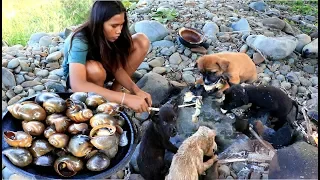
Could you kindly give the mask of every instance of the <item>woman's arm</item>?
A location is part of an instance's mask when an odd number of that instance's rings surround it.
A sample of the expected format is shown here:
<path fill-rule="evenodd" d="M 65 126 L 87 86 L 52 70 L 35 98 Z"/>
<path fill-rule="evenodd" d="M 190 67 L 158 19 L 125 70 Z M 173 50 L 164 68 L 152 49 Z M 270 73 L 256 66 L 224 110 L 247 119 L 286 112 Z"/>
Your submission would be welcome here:
<path fill-rule="evenodd" d="M 133 82 L 131 78 L 125 70 L 121 67 L 120 67 L 113 73 L 115 78 L 119 84 L 120 84 L 131 92 L 145 99 L 149 106 L 150 108 L 152 104 L 152 102 L 151 95 L 143 91 Z"/>
<path fill-rule="evenodd" d="M 104 97 L 109 101 L 121 104 L 123 97 L 124 99 L 123 104 L 134 110 L 136 112 L 145 112 L 149 111 L 148 106 L 144 99 L 138 96 L 134 95 L 126 94 L 124 98 L 124 94 L 125 93 L 110 90 L 90 82 L 86 79 L 86 66 L 80 63 L 70 63 L 69 65 L 69 69 L 70 87 L 71 85 L 73 91 L 76 92 L 93 92 L 98 94 Z"/>

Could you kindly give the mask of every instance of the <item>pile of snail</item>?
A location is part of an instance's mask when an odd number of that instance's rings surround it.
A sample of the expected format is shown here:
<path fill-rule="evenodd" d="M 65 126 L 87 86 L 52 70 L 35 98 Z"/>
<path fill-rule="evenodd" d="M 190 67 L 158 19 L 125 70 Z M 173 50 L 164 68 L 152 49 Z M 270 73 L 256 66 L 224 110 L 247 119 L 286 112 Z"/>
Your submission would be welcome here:
<path fill-rule="evenodd" d="M 86 168 L 91 171 L 102 171 L 107 169 L 110 164 L 110 160 L 116 156 L 119 146 L 123 147 L 128 144 L 127 134 L 122 128 L 126 121 L 119 114 L 121 107 L 115 103 L 109 102 L 101 96 L 93 93 L 77 92 L 73 93 L 68 99 L 64 100 L 57 94 L 49 92 L 43 92 L 35 97 L 35 101 L 26 101 L 7 106 L 8 110 L 17 121 L 21 121 L 23 131 L 16 131 L 4 130 L 3 136 L 9 147 L 2 152 L 15 165 L 19 167 L 24 167 L 33 164 L 39 166 L 53 166 L 55 171 L 62 177 L 70 177 L 75 175 L 80 171 Z"/>

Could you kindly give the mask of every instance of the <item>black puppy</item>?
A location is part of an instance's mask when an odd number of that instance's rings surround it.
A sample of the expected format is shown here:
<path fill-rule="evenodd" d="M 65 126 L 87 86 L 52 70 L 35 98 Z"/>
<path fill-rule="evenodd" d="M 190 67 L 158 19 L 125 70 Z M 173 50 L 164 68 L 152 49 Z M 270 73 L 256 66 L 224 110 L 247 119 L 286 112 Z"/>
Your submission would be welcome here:
<path fill-rule="evenodd" d="M 164 180 L 166 174 L 167 174 L 169 167 L 166 167 L 164 158 L 166 149 L 176 154 L 178 148 L 170 142 L 170 137 L 174 137 L 177 132 L 176 124 L 177 114 L 176 114 L 178 107 L 176 104 L 174 105 L 166 103 L 160 109 L 158 118 L 154 117 L 152 119 L 152 123 L 150 123 L 147 129 L 142 138 L 139 151 L 137 162 L 141 175 L 147 180 Z"/>
<path fill-rule="evenodd" d="M 274 129 L 277 130 L 283 126 L 286 122 L 293 123 L 297 119 L 298 111 L 298 106 L 296 102 L 290 98 L 281 90 L 275 87 L 271 86 L 258 86 L 248 85 L 243 87 L 239 85 L 232 86 L 224 92 L 225 96 L 225 99 L 221 108 L 228 111 L 235 108 L 252 103 L 251 109 L 257 112 L 258 107 L 260 112 L 269 112 L 272 117 L 278 118 L 274 125 L 275 125 Z M 296 113 L 291 113 L 294 106 L 296 109 Z"/>
<path fill-rule="evenodd" d="M 276 131 L 274 129 L 270 128 L 263 124 L 260 120 L 256 120 L 253 124 L 254 130 L 265 140 L 271 143 L 274 148 L 278 149 L 283 147 L 284 146 L 290 145 L 292 138 L 294 129 L 293 128 L 289 123 L 285 123 L 281 128 Z"/>

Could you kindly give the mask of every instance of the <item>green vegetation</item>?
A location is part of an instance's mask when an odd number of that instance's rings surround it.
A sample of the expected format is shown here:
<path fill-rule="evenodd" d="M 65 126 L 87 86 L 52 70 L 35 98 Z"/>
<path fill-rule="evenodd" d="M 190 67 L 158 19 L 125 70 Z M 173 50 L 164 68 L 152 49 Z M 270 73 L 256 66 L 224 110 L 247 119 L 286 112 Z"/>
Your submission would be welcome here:
<path fill-rule="evenodd" d="M 138 1 L 130 0 L 132 1 L 128 0 L 122 0 L 123 5 L 125 6 L 127 10 L 132 10 L 136 8 L 137 2 Z"/>
<path fill-rule="evenodd" d="M 25 46 L 31 35 L 32 34 L 38 32 L 44 32 L 48 33 L 53 32 L 61 32 L 67 27 L 71 26 L 78 25 L 86 21 L 89 15 L 91 7 L 94 1 L 92 0 L 3 0 L 2 3 L 3 6 L 2 11 L 2 39 L 6 41 L 10 45 L 20 44 Z M 123 0 L 124 5 L 130 10 L 135 8 L 136 4 L 136 0 Z"/>
<path fill-rule="evenodd" d="M 152 18 L 157 21 L 161 23 L 166 23 L 168 21 L 174 20 L 178 15 L 177 11 L 175 9 L 171 9 L 163 8 L 164 9 L 159 9 L 154 13 L 152 14 Z"/>
<path fill-rule="evenodd" d="M 284 0 L 275 0 L 273 1 L 269 1 L 271 5 L 272 4 L 280 4 L 289 6 L 288 12 L 295 15 L 303 15 L 303 16 L 307 15 L 311 15 L 317 17 L 318 15 L 318 1 L 316 0 L 296 0 L 292 1 Z M 293 25 L 298 26 L 300 30 L 304 33 L 309 34 L 314 31 L 314 29 L 300 24 L 297 24 L 293 21 L 287 19 L 283 19 L 286 21 L 290 24 Z M 318 20 L 314 24 L 317 28 L 318 24 Z"/>
<path fill-rule="evenodd" d="M 3 0 L 2 3 L 3 6 L 2 11 L 2 39 L 6 41 L 10 45 L 20 44 L 25 46 L 29 39 L 30 35 L 37 32 L 61 32 L 67 27 L 81 24 L 88 18 L 89 12 L 94 0 Z M 303 0 L 290 1 L 284 0 L 275 0 L 273 1 L 268 1 L 268 4 L 284 4 L 290 6 L 289 12 L 297 14 L 318 16 L 318 8 L 317 1 Z M 162 23 L 167 23 L 167 22 L 175 19 L 178 15 L 175 9 L 169 9 L 163 8 L 152 14 L 152 18 Z M 136 8 L 138 0 L 122 0 L 123 4 L 129 11 Z M 305 27 L 300 27 L 304 32 L 308 32 L 312 29 Z"/>
<path fill-rule="evenodd" d="M 318 14 L 318 8 L 317 1 L 305 1 L 299 0 L 297 1 L 292 1 L 292 7 L 290 9 L 292 12 L 301 14 L 306 15 L 312 15 L 317 16 Z M 287 1 L 288 5 L 290 5 L 290 1 Z"/>
<path fill-rule="evenodd" d="M 308 27 L 298 24 L 297 24 L 293 21 L 286 19 L 283 20 L 285 21 L 289 24 L 294 26 L 298 26 L 301 31 L 306 34 L 309 34 L 313 32 L 315 30 L 312 28 Z"/>
<path fill-rule="evenodd" d="M 268 1 L 268 3 L 273 4 L 280 4 L 287 5 L 290 7 L 289 12 L 297 14 L 306 15 L 310 15 L 317 16 L 318 14 L 318 0 L 289 0 L 274 0 L 272 1 Z"/>

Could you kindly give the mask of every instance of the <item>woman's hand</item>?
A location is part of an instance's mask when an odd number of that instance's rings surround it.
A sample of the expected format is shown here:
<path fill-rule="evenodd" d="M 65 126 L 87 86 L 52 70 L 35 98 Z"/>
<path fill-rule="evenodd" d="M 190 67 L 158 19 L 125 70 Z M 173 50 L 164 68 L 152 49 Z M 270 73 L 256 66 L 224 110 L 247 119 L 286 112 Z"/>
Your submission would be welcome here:
<path fill-rule="evenodd" d="M 145 100 L 148 104 L 149 107 L 153 106 L 152 105 L 152 99 L 150 94 L 140 89 L 136 91 L 135 94 L 140 97 L 145 99 Z"/>
<path fill-rule="evenodd" d="M 138 113 L 147 112 L 149 112 L 149 107 L 148 103 L 144 97 L 141 97 L 137 95 L 126 94 L 124 101 L 124 104 L 129 108 Z M 147 94 L 150 96 L 148 93 Z"/>

